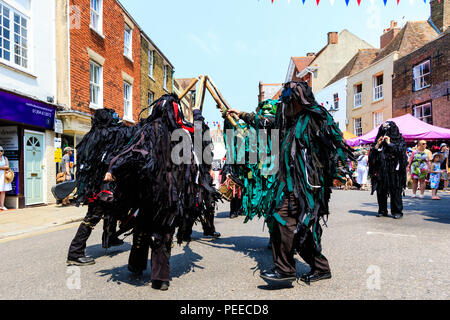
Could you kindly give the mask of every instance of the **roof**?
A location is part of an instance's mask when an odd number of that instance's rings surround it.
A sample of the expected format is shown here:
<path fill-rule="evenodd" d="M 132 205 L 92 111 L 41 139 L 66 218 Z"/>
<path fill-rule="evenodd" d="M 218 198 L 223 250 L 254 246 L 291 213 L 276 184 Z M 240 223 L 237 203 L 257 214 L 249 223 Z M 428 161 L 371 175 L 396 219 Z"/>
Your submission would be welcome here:
<path fill-rule="evenodd" d="M 399 58 L 404 56 L 433 40 L 439 35 L 429 23 L 428 21 L 409 21 L 405 25 L 388 45 L 381 49 L 379 53 L 372 63 L 374 63 L 382 59 L 395 51 L 398 52 Z"/>
<path fill-rule="evenodd" d="M 359 49 L 355 55 L 338 73 L 326 86 L 328 86 L 335 82 L 336 82 L 343 78 L 351 75 L 356 73 L 370 65 L 376 57 L 376 56 L 380 49 Z"/>
<path fill-rule="evenodd" d="M 178 90 L 180 86 L 182 90 L 185 90 L 192 82 L 196 78 L 180 78 L 178 79 L 174 79 L 175 87 L 176 85 Z M 194 86 L 193 91 L 195 88 Z"/>
<path fill-rule="evenodd" d="M 304 56 L 300 57 L 292 57 L 292 60 L 298 72 L 302 71 L 304 69 L 314 60 L 316 56 Z"/>

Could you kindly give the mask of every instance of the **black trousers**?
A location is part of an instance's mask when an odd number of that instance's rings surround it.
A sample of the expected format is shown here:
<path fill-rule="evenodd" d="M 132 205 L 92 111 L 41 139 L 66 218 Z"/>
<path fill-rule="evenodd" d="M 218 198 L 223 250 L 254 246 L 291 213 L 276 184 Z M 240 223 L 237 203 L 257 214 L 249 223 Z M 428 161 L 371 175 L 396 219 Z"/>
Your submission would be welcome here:
<path fill-rule="evenodd" d="M 289 200 L 287 197 L 280 211 L 278 212 L 282 219 L 287 222 L 285 226 L 278 222 L 275 222 L 273 231 L 271 235 L 273 259 L 274 259 L 275 268 L 282 274 L 290 276 L 296 276 L 296 265 L 294 257 L 296 249 L 295 238 L 295 232 L 297 228 L 299 216 L 298 207 L 293 194 L 290 195 L 291 211 L 289 207 Z M 312 233 L 308 230 L 307 236 L 302 248 L 298 253 L 302 258 L 310 267 L 311 271 L 323 273 L 331 272 L 328 261 L 317 249 L 315 245 Z"/>
<path fill-rule="evenodd" d="M 88 210 L 86 215 L 83 221 L 80 225 L 75 236 L 70 245 L 68 255 L 68 259 L 75 259 L 80 258 L 85 256 L 86 243 L 92 232 L 92 231 L 101 220 L 105 213 L 105 208 L 97 203 L 93 203 L 88 205 Z M 107 246 L 108 241 L 110 241 L 111 237 L 116 231 L 117 221 L 114 217 L 108 217 L 108 219 L 104 221 L 103 228 L 102 243 L 104 247 L 108 247 Z"/>
<path fill-rule="evenodd" d="M 166 228 L 154 226 L 147 219 L 144 215 L 145 214 L 141 209 L 136 221 L 136 225 L 133 235 L 133 243 L 130 254 L 128 268 L 130 271 L 139 273 L 147 269 L 149 251 L 151 250 L 151 280 L 170 281 L 170 261 L 172 241 L 175 230 L 174 228 Z"/>
<path fill-rule="evenodd" d="M 240 198 L 234 197 L 230 202 L 230 216 L 238 216 L 240 210 L 242 206 L 242 198 Z"/>
<path fill-rule="evenodd" d="M 391 200 L 391 211 L 392 215 L 397 214 L 403 215 L 403 211 L 402 190 L 401 188 L 390 188 L 389 193 Z M 379 207 L 379 213 L 384 215 L 388 215 L 388 206 L 387 202 L 388 194 L 388 190 L 385 190 L 378 186 L 377 191 L 377 199 Z"/>

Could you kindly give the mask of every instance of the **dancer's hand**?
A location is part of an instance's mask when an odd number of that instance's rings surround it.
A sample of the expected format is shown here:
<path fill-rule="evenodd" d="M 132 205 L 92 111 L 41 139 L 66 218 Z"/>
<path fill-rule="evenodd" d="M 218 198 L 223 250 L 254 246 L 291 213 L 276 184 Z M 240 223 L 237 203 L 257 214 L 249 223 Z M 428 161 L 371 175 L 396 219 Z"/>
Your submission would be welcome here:
<path fill-rule="evenodd" d="M 109 172 L 107 173 L 106 174 L 104 180 L 104 181 L 109 182 L 115 181 L 114 180 L 114 179 L 111 173 Z"/>
<path fill-rule="evenodd" d="M 389 136 L 385 136 L 384 138 L 384 142 L 385 140 L 388 145 L 392 142 L 391 141 Z"/>
<path fill-rule="evenodd" d="M 239 111 L 235 109 L 230 108 L 227 112 L 228 114 L 229 115 L 233 117 L 234 116 L 238 116 L 239 118 L 240 111 Z"/>

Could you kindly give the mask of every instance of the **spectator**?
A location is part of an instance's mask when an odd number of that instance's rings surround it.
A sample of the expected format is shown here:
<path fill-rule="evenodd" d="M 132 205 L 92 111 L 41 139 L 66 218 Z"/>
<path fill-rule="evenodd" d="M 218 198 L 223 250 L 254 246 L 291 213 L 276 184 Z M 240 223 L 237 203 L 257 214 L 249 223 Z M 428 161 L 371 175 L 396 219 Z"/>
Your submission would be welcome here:
<path fill-rule="evenodd" d="M 448 164 L 449 152 L 449 148 L 447 144 L 446 143 L 442 143 L 440 147 L 440 153 L 441 153 L 443 157 L 441 161 L 441 165 L 440 167 L 442 171 L 441 178 L 444 182 L 444 191 L 448 192 L 448 168 L 449 170 Z"/>
<path fill-rule="evenodd" d="M 416 150 L 414 150 L 409 160 L 408 170 L 410 171 L 413 182 L 412 184 L 413 198 L 416 198 L 417 189 L 419 185 L 421 193 L 419 197 L 423 199 L 425 191 L 426 185 L 425 181 L 428 175 L 429 171 L 429 164 L 432 157 L 431 153 L 427 148 L 427 141 L 422 140 L 418 144 Z"/>
<path fill-rule="evenodd" d="M 438 188 L 439 190 L 441 171 L 441 161 L 443 157 L 441 153 L 436 153 L 433 155 L 432 162 L 430 168 L 430 186 L 432 190 L 432 200 L 442 200 L 437 196 Z"/>
<path fill-rule="evenodd" d="M 357 181 L 361 186 L 361 190 L 366 190 L 366 187 L 368 175 L 368 159 L 367 152 L 364 148 L 361 153 L 362 153 L 358 159 L 357 174 Z"/>
<path fill-rule="evenodd" d="M 4 205 L 5 196 L 7 191 L 11 191 L 12 190 L 11 183 L 6 183 L 5 180 L 5 173 L 9 168 L 9 163 L 8 159 L 4 156 L 4 150 L 2 146 L 0 146 L 0 210 L 4 211 L 8 210 Z"/>
<path fill-rule="evenodd" d="M 71 161 L 70 158 L 73 153 L 73 149 L 67 146 L 64 150 L 64 155 L 60 164 L 60 173 L 64 173 L 64 181 L 70 181 L 72 180 L 70 164 Z M 70 201 L 68 196 L 66 198 L 62 200 L 62 205 L 65 206 L 70 205 Z"/>

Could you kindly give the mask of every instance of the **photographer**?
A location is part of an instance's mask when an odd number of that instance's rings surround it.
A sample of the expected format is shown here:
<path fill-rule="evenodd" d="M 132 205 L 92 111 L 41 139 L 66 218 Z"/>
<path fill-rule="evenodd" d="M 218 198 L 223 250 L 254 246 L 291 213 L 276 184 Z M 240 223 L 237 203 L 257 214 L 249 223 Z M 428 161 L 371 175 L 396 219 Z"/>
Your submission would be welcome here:
<path fill-rule="evenodd" d="M 378 217 L 384 216 L 388 216 L 387 199 L 389 195 L 391 199 L 391 212 L 395 220 L 403 218 L 403 210 L 402 193 L 406 186 L 406 170 L 407 164 L 406 143 L 397 126 L 394 122 L 388 121 L 381 126 L 374 144 L 371 149 L 369 156 L 369 172 L 372 182 L 372 195 L 376 190 L 379 209 Z"/>

